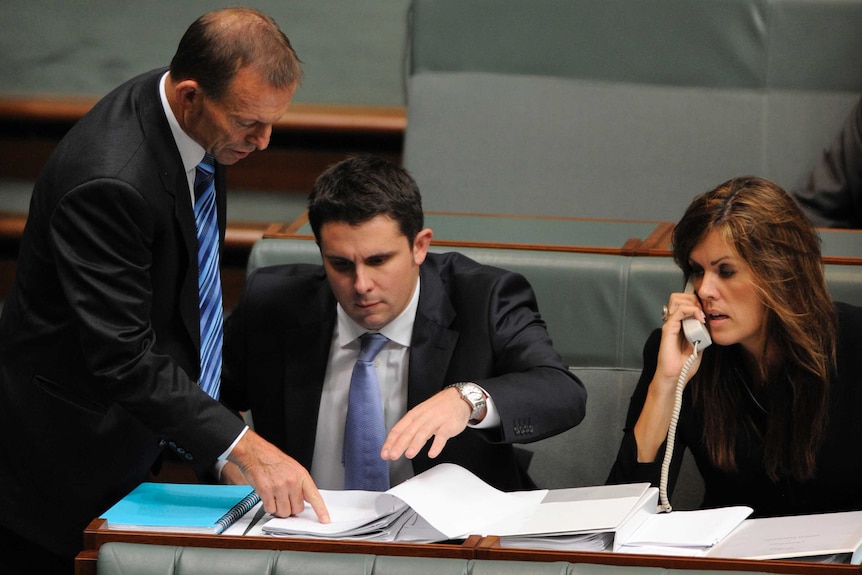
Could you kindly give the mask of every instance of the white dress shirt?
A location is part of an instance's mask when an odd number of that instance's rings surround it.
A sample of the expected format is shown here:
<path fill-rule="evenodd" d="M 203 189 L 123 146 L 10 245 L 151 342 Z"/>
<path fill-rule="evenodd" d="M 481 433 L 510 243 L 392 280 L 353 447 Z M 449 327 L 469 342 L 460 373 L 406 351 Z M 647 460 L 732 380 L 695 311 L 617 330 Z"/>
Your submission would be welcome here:
<path fill-rule="evenodd" d="M 351 375 L 360 350 L 359 339 L 367 330 L 355 323 L 339 304 L 337 308 L 337 320 L 332 339 L 320 404 L 311 474 L 318 489 L 339 490 L 344 489 L 343 444 Z M 409 303 L 403 312 L 378 332 L 390 339 L 375 359 L 384 414 L 384 421 L 387 433 L 407 412 L 407 385 L 409 370 L 409 352 L 421 285 L 417 280 L 417 286 Z M 412 461 L 404 456 L 389 462 L 390 485 L 394 486 L 413 476 Z M 485 419 L 473 427 L 484 428 L 499 425 L 500 420 L 490 397 L 487 398 L 488 409 Z"/>
<path fill-rule="evenodd" d="M 159 89 L 160 99 L 174 139 L 180 154 L 186 174 L 190 195 L 190 200 L 193 210 L 195 201 L 194 184 L 197 166 L 205 155 L 205 149 L 196 142 L 182 130 L 168 102 L 165 91 L 165 84 L 168 73 L 167 72 L 160 78 Z M 227 449 L 219 456 L 216 468 L 216 476 L 218 477 L 228 456 L 247 430 L 246 426 Z"/>

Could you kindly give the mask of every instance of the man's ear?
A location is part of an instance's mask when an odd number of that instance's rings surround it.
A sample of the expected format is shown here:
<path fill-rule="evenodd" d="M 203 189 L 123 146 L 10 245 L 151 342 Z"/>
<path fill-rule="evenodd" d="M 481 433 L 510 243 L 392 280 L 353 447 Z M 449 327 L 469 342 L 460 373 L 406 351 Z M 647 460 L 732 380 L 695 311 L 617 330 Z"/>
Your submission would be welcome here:
<path fill-rule="evenodd" d="M 191 79 L 187 79 L 179 82 L 173 86 L 173 91 L 176 103 L 184 110 L 192 110 L 200 106 L 202 102 L 204 93 L 197 81 Z"/>
<path fill-rule="evenodd" d="M 429 228 L 425 228 L 418 233 L 415 238 L 413 244 L 413 254 L 415 265 L 421 265 L 424 261 L 427 255 L 433 235 L 433 231 Z"/>

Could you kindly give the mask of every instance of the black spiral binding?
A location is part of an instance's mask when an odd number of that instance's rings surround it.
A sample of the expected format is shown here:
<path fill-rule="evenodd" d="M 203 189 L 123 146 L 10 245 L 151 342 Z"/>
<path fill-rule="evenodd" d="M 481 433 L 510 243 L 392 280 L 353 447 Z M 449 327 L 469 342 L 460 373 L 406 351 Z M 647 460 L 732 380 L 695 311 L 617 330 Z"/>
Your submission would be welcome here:
<path fill-rule="evenodd" d="M 216 522 L 217 529 L 215 533 L 219 534 L 221 533 L 239 519 L 260 501 L 259 495 L 254 490 L 235 505 L 224 515 Z"/>

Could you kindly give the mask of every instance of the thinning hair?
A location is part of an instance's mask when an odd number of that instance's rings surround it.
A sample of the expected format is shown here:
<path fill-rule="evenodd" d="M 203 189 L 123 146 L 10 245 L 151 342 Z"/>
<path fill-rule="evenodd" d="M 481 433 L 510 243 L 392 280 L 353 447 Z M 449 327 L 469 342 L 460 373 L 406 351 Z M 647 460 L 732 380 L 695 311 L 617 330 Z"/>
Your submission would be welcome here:
<path fill-rule="evenodd" d="M 766 309 L 767 346 L 756 360 L 760 373 L 752 374 L 755 379 L 764 382 L 770 405 L 764 438 L 764 467 L 774 481 L 783 473 L 799 479 L 811 478 L 815 472 L 817 451 L 825 432 L 828 409 L 829 382 L 836 364 L 837 319 L 824 274 L 819 235 L 793 200 L 781 187 L 765 179 L 747 176 L 729 180 L 711 191 L 695 198 L 673 231 L 673 256 L 687 280 L 694 272 L 689 255 L 707 234 L 714 231 L 733 247 L 751 269 L 755 290 Z M 735 439 L 742 423 L 734 414 L 743 413 L 741 385 L 731 385 L 738 361 L 730 361 L 731 350 L 715 346 L 694 378 L 693 398 L 704 414 L 704 440 L 716 465 L 725 470 L 736 469 L 734 453 Z M 779 354 L 770 361 L 766 348 Z"/>
<path fill-rule="evenodd" d="M 303 74 L 301 63 L 289 40 L 270 16 L 251 8 L 235 7 L 212 11 L 204 14 L 191 24 L 181 39 L 170 65 L 171 77 L 178 81 L 189 79 L 195 80 L 209 97 L 217 101 L 222 100 L 228 92 L 230 85 L 238 70 L 251 66 L 263 76 L 272 87 L 284 89 L 301 84 Z"/>

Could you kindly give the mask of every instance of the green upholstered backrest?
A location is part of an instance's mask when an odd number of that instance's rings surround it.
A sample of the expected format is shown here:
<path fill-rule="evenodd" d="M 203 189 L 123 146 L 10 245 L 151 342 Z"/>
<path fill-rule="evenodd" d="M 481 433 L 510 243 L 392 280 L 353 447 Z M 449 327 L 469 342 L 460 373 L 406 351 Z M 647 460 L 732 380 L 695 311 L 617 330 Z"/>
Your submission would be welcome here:
<path fill-rule="evenodd" d="M 413 0 L 409 34 L 408 123 L 403 160 L 421 186 L 426 209 L 470 212 L 677 220 L 692 197 L 736 175 L 753 174 L 772 179 L 788 189 L 806 175 L 820 149 L 828 143 L 862 90 L 862 3 L 851 0 L 529 0 Z"/>
<path fill-rule="evenodd" d="M 681 569 L 627 565 L 610 565 L 561 561 L 538 561 L 437 558 L 411 556 L 407 557 L 345 553 L 288 551 L 166 546 L 130 543 L 105 543 L 98 551 L 97 575 L 359 575 L 512 575 L 731 575 L 753 571 Z M 776 573 L 798 573 L 798 567 L 789 566 L 786 571 L 773 565 L 769 571 Z"/>

